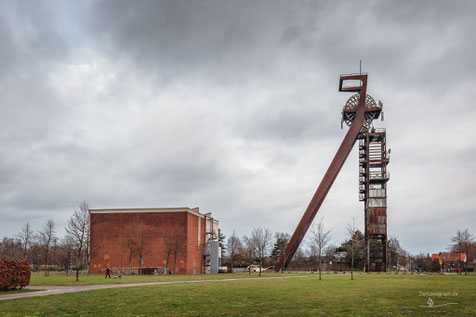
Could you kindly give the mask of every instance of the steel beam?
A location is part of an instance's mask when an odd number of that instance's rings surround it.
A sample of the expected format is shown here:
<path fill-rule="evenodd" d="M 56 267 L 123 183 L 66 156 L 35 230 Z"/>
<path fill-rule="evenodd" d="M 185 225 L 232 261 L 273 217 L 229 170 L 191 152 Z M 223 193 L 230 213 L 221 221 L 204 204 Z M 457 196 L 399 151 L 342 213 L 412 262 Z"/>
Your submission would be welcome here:
<path fill-rule="evenodd" d="M 353 74 L 349 75 L 340 75 L 339 91 L 352 92 L 359 92 L 360 95 L 355 117 L 337 152 L 314 195 L 298 225 L 294 233 L 280 257 L 279 261 L 275 268 L 276 271 L 285 270 L 289 264 L 305 235 L 314 218 L 322 204 L 325 198 L 347 158 L 351 150 L 364 123 L 365 103 L 367 80 L 367 74 Z M 352 87 L 344 87 L 343 84 L 345 80 L 360 80 L 361 85 Z"/>

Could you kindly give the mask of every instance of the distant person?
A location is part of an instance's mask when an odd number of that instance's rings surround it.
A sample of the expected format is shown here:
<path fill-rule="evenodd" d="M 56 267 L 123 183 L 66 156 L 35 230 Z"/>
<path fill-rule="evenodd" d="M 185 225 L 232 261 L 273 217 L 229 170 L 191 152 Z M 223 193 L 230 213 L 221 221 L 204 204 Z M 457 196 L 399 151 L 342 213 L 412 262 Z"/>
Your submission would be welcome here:
<path fill-rule="evenodd" d="M 460 274 L 460 269 L 458 266 L 456 269 L 456 273 L 459 274 Z"/>
<path fill-rule="evenodd" d="M 108 277 L 111 278 L 110 274 L 111 272 L 111 270 L 108 266 L 105 271 L 106 272 L 105 279 Z"/>

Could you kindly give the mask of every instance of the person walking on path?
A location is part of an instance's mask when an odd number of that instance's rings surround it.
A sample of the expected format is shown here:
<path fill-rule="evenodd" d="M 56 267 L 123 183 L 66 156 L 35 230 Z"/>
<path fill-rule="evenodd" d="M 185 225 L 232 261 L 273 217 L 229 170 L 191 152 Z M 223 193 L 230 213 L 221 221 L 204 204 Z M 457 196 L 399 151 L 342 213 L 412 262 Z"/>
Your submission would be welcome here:
<path fill-rule="evenodd" d="M 107 266 L 105 273 L 106 271 L 105 280 L 107 277 L 111 278 L 110 274 L 111 272 L 110 268 L 108 267 Z"/>

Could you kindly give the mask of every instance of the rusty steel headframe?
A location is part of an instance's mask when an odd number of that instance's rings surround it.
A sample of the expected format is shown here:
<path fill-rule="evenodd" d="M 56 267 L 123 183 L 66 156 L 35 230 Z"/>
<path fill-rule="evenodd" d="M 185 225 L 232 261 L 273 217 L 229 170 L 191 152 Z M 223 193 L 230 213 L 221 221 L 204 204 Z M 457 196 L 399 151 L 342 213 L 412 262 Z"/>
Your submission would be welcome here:
<path fill-rule="evenodd" d="M 353 146 L 364 123 L 366 94 L 367 78 L 367 74 L 349 74 L 340 76 L 339 89 L 340 92 L 357 92 L 360 94 L 357 108 L 355 110 L 355 116 L 349 129 L 314 195 L 305 212 L 294 233 L 280 257 L 279 261 L 275 268 L 276 271 L 285 270 L 289 264 L 306 233 L 313 220 L 346 160 Z M 360 80 L 360 86 L 344 86 L 344 82 L 348 80 Z"/>

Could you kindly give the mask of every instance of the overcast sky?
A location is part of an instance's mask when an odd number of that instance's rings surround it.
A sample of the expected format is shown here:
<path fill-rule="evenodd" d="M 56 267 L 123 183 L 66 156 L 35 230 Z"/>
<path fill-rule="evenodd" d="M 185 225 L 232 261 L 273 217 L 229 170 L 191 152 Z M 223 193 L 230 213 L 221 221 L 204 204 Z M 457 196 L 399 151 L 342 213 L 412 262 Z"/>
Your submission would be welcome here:
<path fill-rule="evenodd" d="M 445 251 L 455 230 L 467 228 L 476 235 L 476 116 L 475 1 L 121 1 L 0 1 L 0 237 L 15 235 L 28 220 L 36 230 L 49 218 L 55 218 L 60 236 L 69 217 L 82 199 L 95 208 L 136 207 L 200 207 L 200 212 L 212 212 L 227 237 L 235 230 L 240 237 L 255 227 L 266 227 L 275 232 L 293 232 L 348 128 L 340 129 L 340 112 L 350 94 L 337 92 L 339 74 L 359 71 L 359 59 L 369 76 L 367 93 L 384 103 L 385 121 L 374 122 L 376 127 L 387 127 L 387 146 L 392 149 L 388 189 L 388 235 L 398 237 L 403 248 L 413 253 Z M 355 218 L 356 225 L 363 231 L 363 203 L 358 201 L 358 160 L 355 147 L 319 212 L 336 245 L 345 239 L 345 226 Z"/>

